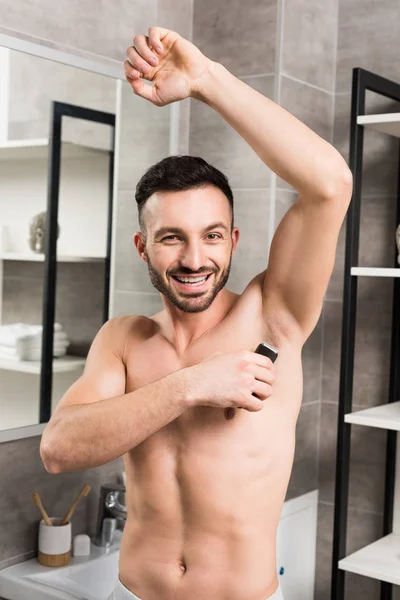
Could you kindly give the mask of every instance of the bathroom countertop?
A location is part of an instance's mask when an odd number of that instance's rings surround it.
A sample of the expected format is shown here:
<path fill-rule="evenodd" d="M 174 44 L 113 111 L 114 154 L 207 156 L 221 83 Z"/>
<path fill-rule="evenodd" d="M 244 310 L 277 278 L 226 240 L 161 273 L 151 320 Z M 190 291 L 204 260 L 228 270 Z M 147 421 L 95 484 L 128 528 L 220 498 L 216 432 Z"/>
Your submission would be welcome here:
<path fill-rule="evenodd" d="M 96 546 L 91 541 L 91 552 L 89 556 L 77 557 L 71 556 L 70 562 L 66 565 L 62 567 L 49 567 L 42 565 L 38 562 L 37 557 L 13 565 L 0 570 L 0 600 L 19 600 L 29 597 L 30 600 L 54 600 L 55 596 L 59 600 L 70 600 L 77 597 L 63 588 L 63 586 L 57 587 L 55 583 L 46 585 L 38 580 L 32 579 L 38 577 L 42 574 L 61 575 L 59 576 L 67 575 L 68 569 L 75 566 L 77 571 L 80 571 L 79 566 L 88 563 L 94 564 L 96 559 L 119 550 L 122 535 L 122 531 L 117 530 L 115 534 L 116 538 L 114 544 L 108 548 Z"/>

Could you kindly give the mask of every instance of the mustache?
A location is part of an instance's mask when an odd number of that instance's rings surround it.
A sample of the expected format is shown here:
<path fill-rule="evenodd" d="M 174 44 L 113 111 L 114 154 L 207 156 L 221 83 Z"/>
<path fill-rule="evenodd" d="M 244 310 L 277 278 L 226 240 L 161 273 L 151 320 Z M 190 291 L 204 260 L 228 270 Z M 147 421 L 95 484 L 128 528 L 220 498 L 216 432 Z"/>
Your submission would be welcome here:
<path fill-rule="evenodd" d="M 215 271 L 207 271 L 203 270 L 195 272 L 183 269 L 182 270 L 174 272 L 172 272 L 168 275 L 174 276 L 175 275 L 198 275 L 215 273 Z"/>

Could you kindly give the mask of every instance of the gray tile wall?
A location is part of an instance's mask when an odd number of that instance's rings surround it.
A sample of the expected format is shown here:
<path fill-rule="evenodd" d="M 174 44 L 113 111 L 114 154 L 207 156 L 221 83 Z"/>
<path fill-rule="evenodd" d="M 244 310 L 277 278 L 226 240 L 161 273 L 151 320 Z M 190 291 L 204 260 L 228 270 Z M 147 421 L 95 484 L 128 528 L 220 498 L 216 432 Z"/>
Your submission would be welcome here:
<path fill-rule="evenodd" d="M 93 53 L 103 57 L 120 61 L 125 59 L 125 51 L 136 32 L 146 32 L 149 27 L 154 24 L 157 13 L 157 0 L 120 0 L 113 2 L 101 2 L 101 10 L 95 0 L 61 0 L 56 5 L 50 0 L 4 0 L 2 4 L 1 25 L 35 37 L 41 38 L 46 42 L 68 46 L 74 51 L 84 51 Z"/>
<path fill-rule="evenodd" d="M 9 139 L 34 139 L 47 138 L 49 134 L 51 101 L 58 101 L 80 105 L 97 110 L 115 113 L 116 82 L 111 78 L 61 64 L 55 66 L 54 62 L 16 51 L 10 51 L 9 107 L 9 126 L 8 135 Z M 63 118 L 62 137 L 63 141 L 73 141 L 80 144 L 78 133 L 82 131 L 83 123 L 83 140 L 87 145 L 91 144 L 96 145 L 96 141 L 103 138 L 109 147 L 111 131 L 110 127 L 76 119 Z M 21 92 L 21 90 L 29 90 L 29 100 Z"/>
<path fill-rule="evenodd" d="M 277 63 L 279 79 L 277 89 L 277 102 L 329 142 L 333 143 L 335 71 L 336 63 L 337 0 L 333 2 L 326 0 L 322 2 L 299 2 L 295 0 L 285 0 L 281 9 L 281 29 L 280 54 Z M 296 451 L 291 480 L 289 484 L 288 497 L 293 497 L 319 487 L 319 445 L 324 439 L 320 428 L 322 389 L 322 376 L 324 337 L 324 321 L 322 313 L 316 327 L 304 346 L 302 355 L 303 359 L 304 384 L 303 403 L 299 416 L 296 433 Z M 277 177 L 276 208 L 276 227 L 287 206 L 282 204 L 282 200 L 286 195 L 286 203 L 293 203 L 297 195 L 287 182 Z M 320 599 L 321 582 L 330 571 L 322 571 L 320 567 L 321 556 L 316 571 L 316 600 Z M 317 535 L 320 539 L 321 518 L 320 516 Z"/>
<path fill-rule="evenodd" d="M 352 68 L 361 67 L 400 82 L 400 69 L 395 48 L 400 22 L 400 13 L 397 0 L 387 0 L 378 3 L 361 0 L 339 0 L 334 125 L 334 145 L 348 161 Z M 323 361 L 319 475 L 320 502 L 319 511 L 316 580 L 316 600 L 330 599 L 337 417 L 339 385 L 345 234 L 344 222 L 339 241 L 334 273 L 325 298 L 323 314 Z M 359 266 L 393 267 L 395 222 L 396 160 L 398 142 L 388 136 L 369 131 L 365 132 Z M 393 280 L 377 280 L 360 278 L 358 284 L 353 404 L 353 409 L 358 410 L 387 402 L 389 369 Z M 385 431 L 352 425 L 348 532 L 346 552 L 350 553 L 381 537 L 383 504 L 385 453 Z M 378 600 L 381 586 L 378 581 L 346 573 L 345 600 Z M 383 112 L 399 112 L 400 106 L 381 99 L 375 94 L 367 93 L 366 113 Z"/>
<path fill-rule="evenodd" d="M 337 0 L 314 1 L 305 3 L 294 0 L 286 0 L 281 7 L 281 29 L 280 56 L 277 64 L 280 69 L 277 91 L 277 102 L 298 118 L 328 142 L 333 143 L 334 106 L 335 59 L 337 22 Z M 318 487 L 319 455 L 322 384 L 322 367 L 324 336 L 324 322 L 322 313 L 317 325 L 305 345 L 302 353 L 303 361 L 304 384 L 303 403 L 300 413 L 297 427 L 295 459 L 287 496 L 292 497 Z M 276 225 L 282 214 L 281 200 L 284 193 L 289 200 L 288 192 L 283 190 L 290 190 L 290 202 L 295 201 L 297 195 L 287 182 L 277 177 L 277 200 Z M 317 567 L 316 578 L 317 589 L 320 576 Z"/>

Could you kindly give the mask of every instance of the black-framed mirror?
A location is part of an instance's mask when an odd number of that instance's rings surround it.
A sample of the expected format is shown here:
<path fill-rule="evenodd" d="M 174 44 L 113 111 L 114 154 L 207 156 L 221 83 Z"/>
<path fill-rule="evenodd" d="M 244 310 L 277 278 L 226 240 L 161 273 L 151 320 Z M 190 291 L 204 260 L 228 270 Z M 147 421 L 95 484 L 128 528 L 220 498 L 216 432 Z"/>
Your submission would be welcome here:
<path fill-rule="evenodd" d="M 109 317 L 110 293 L 110 276 L 116 111 L 118 104 L 118 78 L 100 73 L 102 66 L 77 57 L 69 57 L 63 53 L 21 42 L 22 51 L 13 47 L 0 46 L 2 70 L 0 76 L 0 339 L 0 441 L 40 434 L 61 397 L 83 371 L 88 350 L 99 328 Z M 104 65 L 104 72 L 113 70 Z"/>
<path fill-rule="evenodd" d="M 102 257 L 86 257 L 91 264 L 90 274 L 94 279 L 94 286 L 98 277 L 103 277 L 103 290 L 97 289 L 97 293 L 103 293 L 102 319 L 93 332 L 86 326 L 88 336 L 83 341 L 83 348 L 76 349 L 74 354 L 69 353 L 64 355 L 64 362 L 86 356 L 92 339 L 99 328 L 109 317 L 109 301 L 110 265 L 112 234 L 115 128 L 115 114 L 95 110 L 81 106 L 53 101 L 52 104 L 49 143 L 48 176 L 48 191 L 46 225 L 44 284 L 42 320 L 43 324 L 41 372 L 40 377 L 40 402 L 39 423 L 47 423 L 52 415 L 53 397 L 53 371 L 58 365 L 56 349 L 60 348 L 64 333 L 60 317 L 56 322 L 57 259 L 57 241 L 59 234 L 58 216 L 59 212 L 62 157 L 62 140 L 63 122 L 66 118 L 88 122 L 92 125 L 101 124 L 112 130 L 104 136 L 107 143 L 98 149 L 104 167 L 108 161 L 107 206 L 99 207 L 107 215 L 103 261 L 96 260 Z M 88 316 L 84 312 L 75 316 L 75 322 L 77 317 L 84 327 L 87 320 L 96 307 L 87 306 Z M 78 262 L 72 262 L 70 266 L 76 270 L 81 266 Z M 75 296 L 79 298 L 79 289 L 75 289 Z M 74 254 L 75 258 L 84 259 L 78 254 Z M 60 327 L 56 329 L 53 324 L 57 323 Z M 70 126 L 70 132 L 75 129 Z M 70 121 L 70 125 L 76 124 Z M 98 236 L 102 233 L 97 231 Z"/>

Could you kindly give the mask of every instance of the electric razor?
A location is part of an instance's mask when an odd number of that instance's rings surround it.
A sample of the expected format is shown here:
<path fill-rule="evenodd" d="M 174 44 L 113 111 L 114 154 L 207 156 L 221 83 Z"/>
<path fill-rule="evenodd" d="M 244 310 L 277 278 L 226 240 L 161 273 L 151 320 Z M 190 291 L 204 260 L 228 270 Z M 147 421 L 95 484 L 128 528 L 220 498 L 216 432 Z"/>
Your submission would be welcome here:
<path fill-rule="evenodd" d="M 255 352 L 267 356 L 274 363 L 278 356 L 278 352 L 276 348 L 265 342 L 261 342 L 256 348 Z M 235 408 L 228 408 L 224 409 L 225 419 L 232 419 L 235 414 Z M 253 396 L 258 397 L 253 392 Z M 242 407 L 237 407 L 240 408 Z"/>
<path fill-rule="evenodd" d="M 261 342 L 257 347 L 255 351 L 257 353 L 261 354 L 270 358 L 273 363 L 274 363 L 278 355 L 278 352 L 276 348 L 265 342 Z M 254 393 L 252 395 L 256 396 Z"/>
<path fill-rule="evenodd" d="M 272 362 L 274 363 L 278 355 L 278 353 L 277 349 L 270 345 L 265 342 L 261 342 L 257 347 L 255 351 L 255 352 L 266 356 L 271 359 Z"/>

